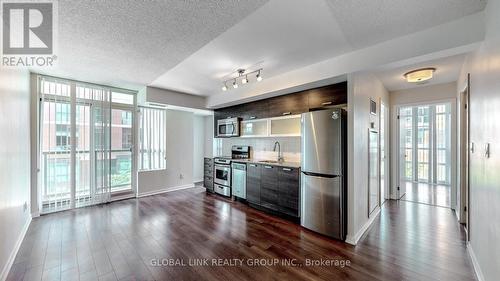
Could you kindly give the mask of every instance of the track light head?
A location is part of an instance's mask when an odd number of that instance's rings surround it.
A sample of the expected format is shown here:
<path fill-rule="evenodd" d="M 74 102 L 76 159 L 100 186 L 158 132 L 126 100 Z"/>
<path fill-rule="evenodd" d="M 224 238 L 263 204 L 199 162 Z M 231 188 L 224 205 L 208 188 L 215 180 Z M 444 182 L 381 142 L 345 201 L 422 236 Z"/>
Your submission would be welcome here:
<path fill-rule="evenodd" d="M 260 69 L 258 73 L 256 76 L 256 80 L 260 82 L 260 80 L 261 82 L 263 78 L 262 77 Z"/>
<path fill-rule="evenodd" d="M 234 89 L 238 88 L 238 84 L 236 82 L 236 78 L 233 82 L 233 87 Z"/>

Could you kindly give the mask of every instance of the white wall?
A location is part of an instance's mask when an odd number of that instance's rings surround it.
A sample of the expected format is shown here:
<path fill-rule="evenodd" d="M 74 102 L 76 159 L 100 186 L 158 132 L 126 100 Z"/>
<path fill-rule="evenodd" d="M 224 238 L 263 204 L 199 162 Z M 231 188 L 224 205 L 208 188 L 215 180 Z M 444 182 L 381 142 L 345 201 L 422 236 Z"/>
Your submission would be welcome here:
<path fill-rule="evenodd" d="M 436 102 L 441 100 L 452 99 L 456 99 L 456 94 L 457 86 L 456 82 L 447 83 L 427 86 L 423 85 L 415 88 L 402 90 L 398 91 L 394 91 L 390 92 L 390 103 L 392 106 L 395 105 L 414 104 L 430 102 Z"/>
<path fill-rule="evenodd" d="M 204 155 L 205 138 L 204 136 L 205 132 L 204 125 L 204 117 L 199 115 L 194 115 L 193 118 L 193 182 L 198 182 L 203 181 Z"/>
<path fill-rule="evenodd" d="M 442 101 L 451 103 L 451 152 L 452 150 L 451 159 L 451 199 L 451 208 L 456 210 L 457 198 L 457 178 L 456 174 L 457 168 L 456 164 L 458 159 L 457 150 L 457 116 L 456 112 L 457 96 L 457 83 L 453 82 L 427 86 L 423 85 L 415 88 L 389 92 L 390 104 L 392 112 L 390 120 L 390 125 L 392 130 L 391 139 L 392 154 L 391 163 L 391 187 L 393 199 L 396 199 L 396 189 L 399 184 L 398 173 L 399 165 L 398 161 L 399 153 L 398 149 L 399 135 L 397 124 L 397 106 L 406 105 L 416 105 L 437 103 Z"/>
<path fill-rule="evenodd" d="M 30 202 L 30 102 L 29 73 L 25 71 L 0 69 L 0 241 L 0 280 L 4 280 L 13 261 L 18 247 L 31 219 L 29 206 Z"/>
<path fill-rule="evenodd" d="M 206 109 L 205 107 L 206 101 L 205 97 L 186 94 L 159 88 L 151 87 L 147 87 L 139 92 L 139 102 L 143 103 L 146 102 L 164 104 L 182 107 L 200 109 Z"/>
<path fill-rule="evenodd" d="M 171 110 L 167 110 L 167 122 L 166 126 L 167 138 L 167 166 L 165 170 L 151 171 L 140 171 L 138 177 L 138 196 L 144 195 L 191 186 L 193 185 L 193 159 L 194 133 L 193 129 L 194 121 L 194 113 Z"/>
<path fill-rule="evenodd" d="M 470 247 L 475 265 L 480 272 L 480 279 L 487 280 L 497 280 L 500 275 L 500 170 L 500 54 L 500 0 L 489 0 L 486 9 L 486 38 L 479 50 L 467 58 L 459 82 L 458 89 L 462 90 L 465 86 L 462 82 L 466 80 L 467 73 L 471 73 L 470 115 L 471 119 L 470 128 L 470 137 L 476 148 L 475 152 L 470 155 L 470 204 L 469 208 L 470 214 Z M 487 143 L 490 144 L 491 154 L 489 158 L 485 157 L 484 148 Z"/>
<path fill-rule="evenodd" d="M 368 132 L 371 122 L 375 122 L 375 129 L 378 129 L 379 124 L 378 120 L 380 111 L 380 98 L 387 105 L 389 101 L 388 93 L 382 83 L 376 76 L 366 73 L 357 73 L 349 75 L 348 84 L 348 178 L 348 230 L 346 242 L 352 244 L 356 244 L 360 237 L 369 226 L 376 216 L 375 211 L 369 219 L 368 214 Z M 370 114 L 370 98 L 377 102 L 378 110 L 378 115 L 374 115 Z M 388 129 L 386 132 L 386 140 L 388 137 Z"/>

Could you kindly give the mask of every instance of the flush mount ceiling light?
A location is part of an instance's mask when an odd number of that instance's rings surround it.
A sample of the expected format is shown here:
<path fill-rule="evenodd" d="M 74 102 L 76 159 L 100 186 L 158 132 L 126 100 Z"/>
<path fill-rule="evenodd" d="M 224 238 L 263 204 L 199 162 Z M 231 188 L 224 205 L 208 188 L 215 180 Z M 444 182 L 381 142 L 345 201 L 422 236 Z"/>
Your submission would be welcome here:
<path fill-rule="evenodd" d="M 421 68 L 423 69 L 418 69 L 405 73 L 404 76 L 409 83 L 421 83 L 425 81 L 429 80 L 433 78 L 433 75 L 436 70 L 436 68 Z"/>
<path fill-rule="evenodd" d="M 235 90 L 239 86 L 238 82 L 241 82 L 242 86 L 244 84 L 248 84 L 250 81 L 248 76 L 253 77 L 252 74 L 255 74 L 256 81 L 260 81 L 262 80 L 262 76 L 261 72 L 264 70 L 261 68 L 250 72 L 248 72 L 244 69 L 239 69 L 230 75 L 237 73 L 237 77 L 231 78 L 224 81 L 223 82 L 222 90 L 227 92 L 228 88 L 227 86 L 229 82 Z"/>

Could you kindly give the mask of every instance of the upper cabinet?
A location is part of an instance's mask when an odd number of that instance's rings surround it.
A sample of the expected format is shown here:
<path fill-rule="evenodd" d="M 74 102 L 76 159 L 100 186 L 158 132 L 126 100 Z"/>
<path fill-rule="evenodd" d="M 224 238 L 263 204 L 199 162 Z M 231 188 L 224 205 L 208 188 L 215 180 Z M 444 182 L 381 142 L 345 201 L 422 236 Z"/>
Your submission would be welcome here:
<path fill-rule="evenodd" d="M 258 119 L 254 120 L 246 120 L 241 122 L 240 127 L 240 136 L 243 137 L 264 137 L 268 136 L 268 120 L 266 119 Z"/>
<path fill-rule="evenodd" d="M 290 115 L 292 116 L 278 117 L 269 119 L 269 136 L 278 137 L 297 136 L 301 136 L 301 115 Z"/>
<path fill-rule="evenodd" d="M 260 101 L 252 102 L 244 104 L 243 103 L 240 107 L 241 114 L 239 117 L 243 120 L 249 120 L 260 119 L 270 117 L 269 112 L 268 100 L 262 100 Z"/>
<path fill-rule="evenodd" d="M 267 118 L 284 117 L 297 115 L 306 112 L 335 105 L 347 104 L 347 82 L 340 83 L 299 92 L 247 103 L 215 110 L 214 115 L 214 128 L 215 136 L 217 136 L 217 120 L 233 117 L 239 117 L 243 122 Z M 268 130 L 270 136 L 291 136 L 300 135 L 296 126 L 298 117 L 293 117 L 294 120 L 280 119 L 270 122 Z M 261 121 L 257 123 L 248 122 L 243 124 L 242 132 L 242 136 L 261 136 L 261 133 L 264 128 L 264 123 Z M 246 128 L 246 133 L 243 132 Z"/>
<path fill-rule="evenodd" d="M 281 96 L 276 97 L 268 99 L 269 117 L 274 117 L 292 115 L 300 114 L 308 111 L 309 107 L 308 106 L 308 94 L 306 90 L 305 92 L 301 92 L 293 94 Z"/>
<path fill-rule="evenodd" d="M 343 104 L 347 104 L 347 81 L 342 83 L 336 84 L 319 88 L 308 90 L 308 104 L 309 110 L 335 105 Z"/>

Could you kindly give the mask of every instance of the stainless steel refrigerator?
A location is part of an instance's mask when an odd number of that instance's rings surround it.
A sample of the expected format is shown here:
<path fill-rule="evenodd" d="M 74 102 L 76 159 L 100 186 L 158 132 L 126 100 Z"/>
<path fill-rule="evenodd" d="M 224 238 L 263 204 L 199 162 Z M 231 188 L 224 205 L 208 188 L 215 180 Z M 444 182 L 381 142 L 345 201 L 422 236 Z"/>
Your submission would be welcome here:
<path fill-rule="evenodd" d="M 341 109 L 329 109 L 310 112 L 302 114 L 301 119 L 301 196 L 300 202 L 301 224 L 304 227 L 314 231 L 344 241 L 346 233 L 346 183 L 345 179 L 346 173 L 346 112 Z"/>

